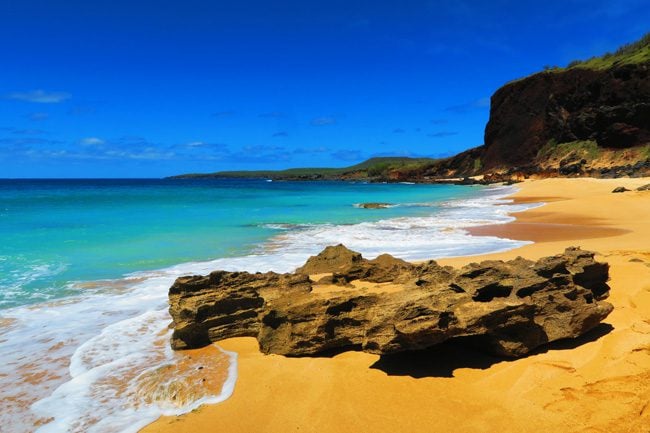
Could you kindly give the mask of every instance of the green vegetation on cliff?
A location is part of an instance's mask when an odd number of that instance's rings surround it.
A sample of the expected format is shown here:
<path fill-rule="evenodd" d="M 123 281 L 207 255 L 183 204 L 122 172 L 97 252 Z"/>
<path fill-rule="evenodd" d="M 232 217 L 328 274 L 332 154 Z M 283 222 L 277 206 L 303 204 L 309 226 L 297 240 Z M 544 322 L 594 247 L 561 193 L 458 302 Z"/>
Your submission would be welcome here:
<path fill-rule="evenodd" d="M 597 159 L 602 152 L 602 148 L 599 148 L 595 141 L 590 140 L 567 142 L 558 144 L 555 140 L 551 139 L 545 146 L 540 149 L 537 155 L 537 160 L 560 160 L 568 155 L 572 155 L 589 160 Z"/>
<path fill-rule="evenodd" d="M 558 73 L 577 68 L 595 70 L 605 70 L 613 67 L 633 64 L 650 63 L 650 33 L 647 33 L 638 40 L 619 47 L 614 53 L 608 52 L 600 56 L 595 56 L 585 60 L 573 60 L 565 67 L 547 65 L 543 67 L 543 71 L 532 74 L 536 75 L 540 73 Z M 522 77 L 510 81 L 509 83 L 519 82 L 528 77 Z"/>
<path fill-rule="evenodd" d="M 541 168 L 550 169 L 555 169 L 560 168 L 565 165 L 575 163 L 579 161 L 589 167 L 598 168 L 629 165 L 650 160 L 650 144 L 643 145 L 624 149 L 604 148 L 599 146 L 594 140 L 584 140 L 561 143 L 557 143 L 553 140 L 549 140 L 545 146 L 540 149 L 536 157 L 537 165 Z"/>
<path fill-rule="evenodd" d="M 600 70 L 627 64 L 637 64 L 646 62 L 650 62 L 650 33 L 647 33 L 639 40 L 622 46 L 613 53 L 607 53 L 601 56 L 593 57 L 584 61 L 577 60 L 570 62 L 567 68 L 580 68 Z"/>

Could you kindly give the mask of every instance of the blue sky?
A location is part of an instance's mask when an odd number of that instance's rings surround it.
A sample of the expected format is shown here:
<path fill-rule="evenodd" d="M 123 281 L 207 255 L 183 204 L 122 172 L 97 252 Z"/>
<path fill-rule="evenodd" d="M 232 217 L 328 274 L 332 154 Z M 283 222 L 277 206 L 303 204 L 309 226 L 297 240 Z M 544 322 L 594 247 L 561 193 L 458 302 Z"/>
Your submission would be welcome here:
<path fill-rule="evenodd" d="M 157 177 L 187 172 L 305 166 L 346 166 L 376 155 L 445 156 L 482 144 L 491 94 L 506 81 L 538 71 L 545 65 L 558 65 L 610 51 L 650 31 L 650 9 L 647 0 L 488 1 L 245 1 L 87 1 L 0 0 L 0 177 Z"/>

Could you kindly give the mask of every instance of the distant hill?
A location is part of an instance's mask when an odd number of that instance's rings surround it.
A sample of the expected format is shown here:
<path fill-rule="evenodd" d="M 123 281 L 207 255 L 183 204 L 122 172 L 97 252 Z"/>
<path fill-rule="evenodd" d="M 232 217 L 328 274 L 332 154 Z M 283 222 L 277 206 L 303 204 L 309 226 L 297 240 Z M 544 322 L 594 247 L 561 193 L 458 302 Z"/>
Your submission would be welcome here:
<path fill-rule="evenodd" d="M 338 179 L 399 180 L 393 173 L 401 170 L 410 172 L 433 164 L 438 160 L 430 158 L 386 157 L 374 157 L 356 165 L 340 168 L 294 168 L 283 170 L 232 171 L 223 171 L 211 173 L 183 174 L 172 178 L 259 178 L 279 180 L 334 180 Z"/>

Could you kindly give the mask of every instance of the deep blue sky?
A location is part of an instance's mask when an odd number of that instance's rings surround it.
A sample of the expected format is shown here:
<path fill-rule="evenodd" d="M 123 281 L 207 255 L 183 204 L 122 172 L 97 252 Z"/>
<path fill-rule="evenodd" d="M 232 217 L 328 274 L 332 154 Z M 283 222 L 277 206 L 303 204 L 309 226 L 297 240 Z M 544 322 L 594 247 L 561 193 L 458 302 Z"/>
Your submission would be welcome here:
<path fill-rule="evenodd" d="M 481 144 L 491 94 L 505 82 L 541 69 L 545 65 L 566 65 L 570 60 L 601 54 L 650 31 L 650 7 L 648 0 L 482 1 L 308 1 L 195 1 L 0 0 L 0 177 L 155 177 L 187 172 L 303 166 L 345 166 L 376 155 L 445 156 Z"/>

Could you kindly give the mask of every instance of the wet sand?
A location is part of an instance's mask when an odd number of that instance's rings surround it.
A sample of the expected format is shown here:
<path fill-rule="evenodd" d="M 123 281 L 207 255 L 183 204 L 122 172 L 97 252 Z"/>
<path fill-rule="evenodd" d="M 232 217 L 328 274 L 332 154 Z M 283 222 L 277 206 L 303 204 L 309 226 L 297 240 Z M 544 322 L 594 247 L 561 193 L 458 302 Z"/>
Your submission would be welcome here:
<path fill-rule="evenodd" d="M 636 187 L 650 182 L 648 178 L 605 180 L 581 179 L 552 179 L 522 183 L 514 200 L 534 202 L 546 197 L 546 206 L 516 214 L 517 222 L 470 229 L 472 233 L 532 240 L 536 243 L 503 253 L 439 260 L 441 264 L 457 266 L 485 259 L 510 259 L 519 255 L 533 259 L 556 253 L 571 245 L 598 251 L 597 259 L 611 264 L 610 299 L 615 311 L 598 328 L 577 340 L 557 342 L 525 358 L 514 360 L 493 358 L 456 343 L 446 343 L 424 351 L 388 357 L 352 352 L 343 353 L 331 358 L 289 358 L 259 353 L 254 338 L 236 338 L 222 341 L 222 348 L 239 352 L 238 379 L 233 396 L 221 404 L 203 407 L 180 417 L 163 417 L 143 430 L 147 432 L 366 432 L 609 432 L 648 433 L 650 429 L 650 192 L 610 193 L 615 186 Z"/>

